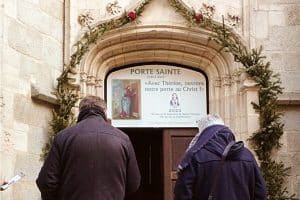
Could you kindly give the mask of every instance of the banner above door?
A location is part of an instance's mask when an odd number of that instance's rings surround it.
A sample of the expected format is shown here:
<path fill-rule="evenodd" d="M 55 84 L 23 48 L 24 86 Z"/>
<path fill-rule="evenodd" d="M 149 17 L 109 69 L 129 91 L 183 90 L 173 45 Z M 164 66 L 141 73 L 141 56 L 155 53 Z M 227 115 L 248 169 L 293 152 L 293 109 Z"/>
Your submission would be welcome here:
<path fill-rule="evenodd" d="M 202 116 L 207 115 L 207 82 L 203 73 L 190 69 L 169 64 L 148 64 L 124 68 L 109 74 L 106 81 L 107 101 L 108 106 L 107 115 L 112 120 L 112 124 L 117 127 L 197 127 L 196 121 Z"/>

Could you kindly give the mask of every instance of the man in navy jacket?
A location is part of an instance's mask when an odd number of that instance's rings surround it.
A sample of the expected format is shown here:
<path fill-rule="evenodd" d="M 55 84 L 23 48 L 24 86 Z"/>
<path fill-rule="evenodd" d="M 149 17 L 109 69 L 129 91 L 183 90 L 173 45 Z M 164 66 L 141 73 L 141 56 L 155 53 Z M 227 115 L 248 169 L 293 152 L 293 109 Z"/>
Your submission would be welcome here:
<path fill-rule="evenodd" d="M 174 190 L 175 200 L 207 200 L 210 194 L 215 200 L 261 200 L 265 199 L 266 191 L 265 183 L 254 157 L 250 151 L 244 146 L 243 142 L 235 142 L 235 138 L 232 132 L 228 127 L 224 126 L 223 120 L 218 115 L 209 115 L 199 121 L 199 132 L 192 141 L 187 150 L 186 153 L 179 166 L 178 178 Z M 230 143 L 233 144 L 228 153 L 226 159 L 222 165 L 221 163 L 222 156 L 226 146 Z"/>
<path fill-rule="evenodd" d="M 79 106 L 80 111 L 77 124 L 71 127 L 65 129 L 58 133 L 53 142 L 51 149 L 38 177 L 37 182 L 43 200 L 122 200 L 128 195 L 134 192 L 138 189 L 140 182 L 140 175 L 133 147 L 128 136 L 118 129 L 110 125 L 107 121 L 105 112 L 106 104 L 101 98 L 94 96 L 88 96 L 83 99 Z"/>

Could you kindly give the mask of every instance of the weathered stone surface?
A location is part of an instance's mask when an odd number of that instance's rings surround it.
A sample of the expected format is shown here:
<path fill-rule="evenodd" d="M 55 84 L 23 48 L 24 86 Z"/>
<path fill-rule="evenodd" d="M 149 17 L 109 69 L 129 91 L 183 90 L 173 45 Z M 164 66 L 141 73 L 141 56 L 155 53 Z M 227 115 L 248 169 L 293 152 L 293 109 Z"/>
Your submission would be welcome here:
<path fill-rule="evenodd" d="M 286 13 L 288 25 L 292 26 L 296 25 L 300 25 L 300 4 L 298 5 L 293 5 L 289 6 L 286 10 Z"/>
<path fill-rule="evenodd" d="M 28 153 L 33 154 L 39 156 L 40 156 L 41 152 L 42 152 L 42 148 L 44 147 L 46 139 L 47 139 L 48 131 L 50 129 L 46 128 L 43 128 L 34 126 L 30 126 L 29 128 L 28 135 L 28 146 L 31 148 L 28 148 Z"/>
<path fill-rule="evenodd" d="M 43 33 L 52 37 L 53 37 L 58 40 L 61 41 L 62 36 L 55 32 L 60 29 L 62 34 L 62 21 L 54 17 L 52 17 L 41 10 L 38 6 L 23 0 L 18 0 L 18 19 L 22 22 L 29 26 L 30 26 Z"/>
<path fill-rule="evenodd" d="M 17 14 L 17 0 L 5 0 L 5 7 L 4 5 L 5 13 L 6 15 L 11 17 L 16 18 Z"/>
<path fill-rule="evenodd" d="M 10 47 L 24 54 L 37 59 L 41 59 L 42 58 L 42 54 L 41 50 L 42 46 L 42 36 L 38 33 L 29 29 L 17 22 L 18 21 L 8 19 L 8 31 L 9 33 L 7 37 L 8 37 L 8 43 Z"/>
<path fill-rule="evenodd" d="M 51 93 L 55 90 L 47 90 L 43 88 L 39 88 L 33 84 L 31 86 L 31 97 L 34 99 L 38 100 L 52 104 L 57 105 L 58 103 L 57 104 L 57 99 L 55 95 Z"/>
<path fill-rule="evenodd" d="M 300 82 L 298 82 L 300 79 L 300 73 L 298 72 L 282 72 L 280 75 L 282 82 L 282 86 L 286 89 L 284 90 L 288 92 L 295 91 L 299 92 L 300 90 L 300 84 L 295 84 Z"/>
<path fill-rule="evenodd" d="M 300 91 L 299 93 L 297 92 L 284 92 L 278 96 L 278 104 L 281 105 L 300 105 Z"/>
<path fill-rule="evenodd" d="M 63 9 L 64 11 L 63 5 L 63 1 L 59 0 L 50 0 L 44 1 L 46 0 L 40 0 L 39 3 L 41 9 L 49 15 L 54 17 L 62 21 L 63 19 Z"/>
<path fill-rule="evenodd" d="M 287 51 L 296 52 L 300 52 L 300 42 L 299 38 L 300 34 L 300 26 L 290 26 L 286 27 L 274 26 L 270 29 L 269 35 L 269 39 L 264 42 L 263 45 L 265 50 L 282 51 L 282 50 Z"/>
<path fill-rule="evenodd" d="M 285 124 L 284 129 L 284 130 L 289 132 L 291 131 L 295 131 L 300 130 L 300 116 L 299 118 L 300 108 L 297 106 L 289 106 L 287 107 L 281 107 L 280 111 L 283 112 L 284 112 L 284 114 L 282 118 L 283 123 Z"/>
<path fill-rule="evenodd" d="M 289 152 L 300 152 L 300 133 L 298 132 L 287 132 L 288 135 L 287 144 Z"/>
<path fill-rule="evenodd" d="M 254 24 L 253 24 L 255 28 L 255 34 L 256 38 L 260 39 L 267 38 L 269 33 L 268 15 L 268 12 L 262 11 L 258 11 L 255 13 L 255 17 Z"/>
<path fill-rule="evenodd" d="M 286 21 L 286 16 L 284 12 L 282 11 L 269 11 L 269 19 L 268 17 L 269 22 L 269 26 L 285 26 L 287 22 Z"/>
<path fill-rule="evenodd" d="M 63 65 L 63 57 L 62 52 L 63 52 L 62 48 L 62 44 L 52 39 L 48 38 L 44 38 L 43 41 L 43 45 L 42 49 L 43 55 L 43 61 L 49 65 L 57 69 L 62 67 Z"/>
<path fill-rule="evenodd" d="M 14 112 L 15 120 L 19 122 L 25 123 L 32 126 L 44 127 L 48 127 L 48 123 L 50 119 L 51 115 L 51 109 L 50 109 L 44 105 L 43 105 L 36 103 L 29 98 L 29 99 L 21 95 L 15 95 L 14 104 Z M 43 113 L 42 115 L 40 114 Z"/>
<path fill-rule="evenodd" d="M 20 68 L 21 58 L 20 58 L 21 56 L 17 50 L 13 49 L 7 45 L 3 47 L 3 62 L 5 65 L 9 65 L 11 67 L 6 67 L 2 70 L 5 70 L 5 68 L 12 68 L 16 70 L 16 74 L 10 74 L 15 76 L 18 75 Z M 3 72 L 3 73 L 7 74 L 4 72 Z"/>
<path fill-rule="evenodd" d="M 27 152 L 28 144 L 28 136 L 29 126 L 26 124 L 15 122 L 14 125 L 14 144 L 15 149 L 20 151 Z"/>
<path fill-rule="evenodd" d="M 17 174 L 21 172 L 22 172 L 26 175 L 25 176 L 22 181 L 35 181 L 37 177 L 40 170 L 41 164 L 43 164 L 39 161 L 39 157 L 40 156 L 22 152 L 17 152 L 15 167 L 14 173 Z"/>

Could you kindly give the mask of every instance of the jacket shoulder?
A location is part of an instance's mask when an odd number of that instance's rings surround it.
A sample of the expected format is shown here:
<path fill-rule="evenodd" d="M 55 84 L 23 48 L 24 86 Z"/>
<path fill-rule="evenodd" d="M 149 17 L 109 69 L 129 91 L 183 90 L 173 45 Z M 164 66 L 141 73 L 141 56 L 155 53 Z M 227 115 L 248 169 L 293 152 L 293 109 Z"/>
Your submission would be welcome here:
<path fill-rule="evenodd" d="M 202 163 L 214 161 L 220 161 L 221 159 L 221 157 L 211 152 L 204 148 L 203 148 L 198 151 L 193 153 L 193 155 L 192 155 L 197 162 Z M 255 159 L 253 155 L 250 151 L 250 150 L 244 147 L 239 153 L 234 156 L 230 157 L 230 160 L 235 161 L 240 161 L 253 162 Z"/>

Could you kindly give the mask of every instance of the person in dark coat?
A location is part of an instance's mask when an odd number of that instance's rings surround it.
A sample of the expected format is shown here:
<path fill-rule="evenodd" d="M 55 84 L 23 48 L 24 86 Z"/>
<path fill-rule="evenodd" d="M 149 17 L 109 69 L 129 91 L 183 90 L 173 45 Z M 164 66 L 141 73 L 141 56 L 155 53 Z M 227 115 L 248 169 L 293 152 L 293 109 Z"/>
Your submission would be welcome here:
<path fill-rule="evenodd" d="M 258 166 L 252 153 L 244 146 L 243 142 L 235 142 L 235 138 L 232 132 L 228 127 L 224 126 L 223 120 L 217 115 L 208 115 L 199 121 L 199 132 L 191 142 L 185 154 L 178 167 L 178 178 L 175 185 L 174 192 L 175 200 L 206 200 L 210 198 L 216 200 L 263 200 L 266 196 L 266 189 L 265 182 L 261 174 Z M 226 146 L 230 149 L 223 164 L 220 163 Z M 228 144 L 232 145 L 231 148 Z"/>
<path fill-rule="evenodd" d="M 73 126 L 60 131 L 54 139 L 51 149 L 40 172 L 36 182 L 41 194 L 43 200 L 123 200 L 125 196 L 133 193 L 138 189 L 140 182 L 140 174 L 134 150 L 131 142 L 128 136 L 118 129 L 110 125 L 107 121 L 106 114 L 106 103 L 101 98 L 94 96 L 87 96 L 80 102 L 79 109 L 79 114 L 77 124 Z"/>

